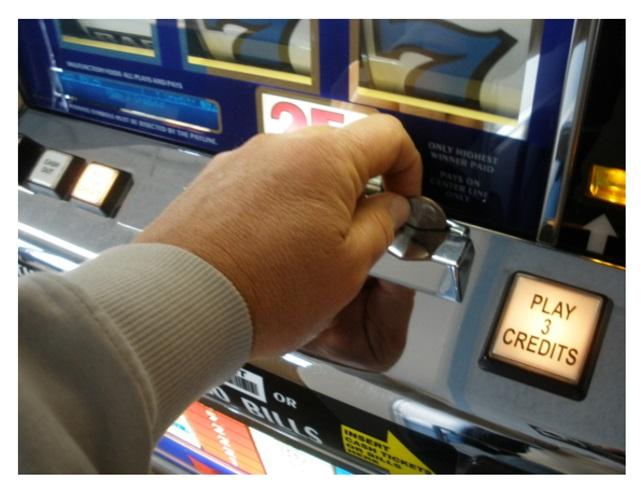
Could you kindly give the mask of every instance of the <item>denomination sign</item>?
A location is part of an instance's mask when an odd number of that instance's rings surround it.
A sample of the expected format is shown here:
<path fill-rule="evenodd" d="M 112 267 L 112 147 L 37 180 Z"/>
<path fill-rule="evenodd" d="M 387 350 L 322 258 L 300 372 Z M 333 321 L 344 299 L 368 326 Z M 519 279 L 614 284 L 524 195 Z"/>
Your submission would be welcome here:
<path fill-rule="evenodd" d="M 259 106 L 257 111 L 259 118 L 259 127 L 262 133 L 281 133 L 290 132 L 305 127 L 320 125 L 327 125 L 333 127 L 340 127 L 356 121 L 376 112 L 376 110 L 359 106 L 352 104 L 333 102 L 329 100 L 306 96 L 294 97 L 290 94 L 260 90 L 257 97 Z"/>

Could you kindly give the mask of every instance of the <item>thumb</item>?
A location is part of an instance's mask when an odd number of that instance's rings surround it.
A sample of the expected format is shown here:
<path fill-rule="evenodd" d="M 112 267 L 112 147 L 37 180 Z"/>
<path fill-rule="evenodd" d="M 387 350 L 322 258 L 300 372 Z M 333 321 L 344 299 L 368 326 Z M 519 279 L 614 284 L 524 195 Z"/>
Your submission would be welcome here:
<path fill-rule="evenodd" d="M 411 208 L 407 198 L 391 192 L 383 192 L 362 200 L 355 212 L 347 239 L 348 248 L 361 258 L 368 270 L 383 254 L 394 238 L 395 231 L 403 225 L 409 217 Z"/>

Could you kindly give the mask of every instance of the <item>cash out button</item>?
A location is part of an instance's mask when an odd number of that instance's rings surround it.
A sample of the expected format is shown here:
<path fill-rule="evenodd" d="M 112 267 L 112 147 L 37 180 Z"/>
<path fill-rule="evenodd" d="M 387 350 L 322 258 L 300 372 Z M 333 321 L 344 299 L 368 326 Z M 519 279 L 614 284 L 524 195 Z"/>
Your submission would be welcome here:
<path fill-rule="evenodd" d="M 581 399 L 585 396 L 602 334 L 602 322 L 607 299 L 598 294 L 520 272 L 514 275 L 496 325 L 481 362 L 483 368 L 534 386 L 576 399 Z"/>
<path fill-rule="evenodd" d="M 37 161 L 27 180 L 26 186 L 35 192 L 41 193 L 56 197 L 63 199 L 67 198 L 83 167 L 81 160 L 71 155 L 53 150 L 45 150 L 41 155 Z"/>

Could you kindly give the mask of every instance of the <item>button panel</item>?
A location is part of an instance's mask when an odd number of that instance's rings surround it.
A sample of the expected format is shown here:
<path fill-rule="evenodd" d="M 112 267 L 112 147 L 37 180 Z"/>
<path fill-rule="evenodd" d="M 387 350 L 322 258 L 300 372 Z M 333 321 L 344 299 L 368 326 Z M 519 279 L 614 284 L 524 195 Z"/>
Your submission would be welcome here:
<path fill-rule="evenodd" d="M 21 175 L 18 180 L 32 191 L 66 200 L 86 209 L 107 216 L 113 216 L 117 212 L 133 182 L 131 174 L 107 165 L 95 162 L 89 162 L 70 154 L 43 147 L 29 138 L 19 135 L 19 164 Z"/>

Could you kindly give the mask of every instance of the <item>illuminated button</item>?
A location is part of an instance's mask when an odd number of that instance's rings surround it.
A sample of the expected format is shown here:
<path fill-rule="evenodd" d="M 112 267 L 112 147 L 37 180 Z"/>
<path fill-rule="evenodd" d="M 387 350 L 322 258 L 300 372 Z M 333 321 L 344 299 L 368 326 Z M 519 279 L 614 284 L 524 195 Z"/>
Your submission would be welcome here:
<path fill-rule="evenodd" d="M 87 164 L 79 178 L 71 194 L 71 201 L 81 206 L 90 210 L 106 215 L 112 215 L 120 204 L 131 183 L 131 176 L 127 173 L 108 166 L 92 162 Z"/>
<path fill-rule="evenodd" d="M 597 165 L 592 165 L 589 190 L 590 195 L 594 198 L 616 204 L 625 206 L 626 202 L 626 171 L 619 168 L 614 168 Z"/>
<path fill-rule="evenodd" d="M 77 174 L 80 167 L 79 162 L 71 155 L 52 150 L 47 150 L 43 152 L 29 176 L 27 186 L 34 191 L 55 195 L 61 198 L 66 198 L 77 177 Z"/>
<path fill-rule="evenodd" d="M 86 167 L 79 179 L 72 193 L 72 197 L 97 207 L 101 207 L 118 176 L 118 171 L 112 168 L 90 162 Z"/>
<path fill-rule="evenodd" d="M 517 273 L 513 280 L 488 350 L 488 358 L 515 367 L 505 373 L 527 372 L 524 381 L 537 385 L 536 378 L 549 380 L 539 383 L 541 387 L 577 398 L 583 395 L 589 375 L 589 371 L 594 358 L 599 328 L 605 301 L 603 296 L 523 273 Z M 561 385 L 570 386 L 564 390 Z M 518 375 L 510 375 L 518 379 Z"/>

